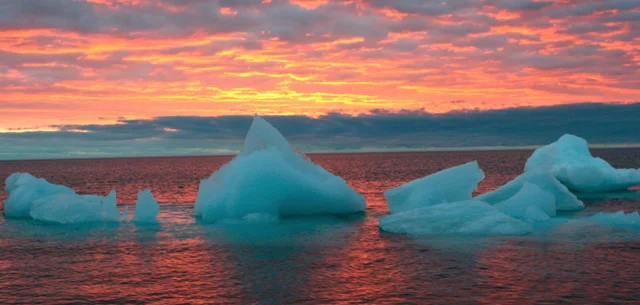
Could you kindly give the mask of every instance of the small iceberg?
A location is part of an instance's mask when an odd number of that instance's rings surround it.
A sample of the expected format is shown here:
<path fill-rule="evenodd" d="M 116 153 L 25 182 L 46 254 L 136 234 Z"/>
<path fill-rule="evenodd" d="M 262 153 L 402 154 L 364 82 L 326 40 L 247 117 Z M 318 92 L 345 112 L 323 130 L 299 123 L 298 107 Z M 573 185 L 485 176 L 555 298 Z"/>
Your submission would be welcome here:
<path fill-rule="evenodd" d="M 476 161 L 465 164 L 441 171 L 405 184 L 385 192 L 391 214 L 380 219 L 380 228 L 384 231 L 412 235 L 519 235 L 531 233 L 532 229 L 531 225 L 504 213 L 495 207 L 485 202 L 477 200 L 471 200 L 472 194 L 484 176 Z M 505 210 L 517 210 L 508 202 L 504 204 Z"/>
<path fill-rule="evenodd" d="M 80 195 L 68 187 L 52 184 L 44 179 L 35 177 L 27 173 L 15 173 L 6 179 L 5 189 L 9 195 L 5 203 L 5 216 L 11 218 L 31 218 L 42 221 L 63 224 L 71 224 L 93 222 L 119 222 L 122 216 L 118 210 L 116 202 L 116 193 L 114 189 L 106 196 Z"/>
<path fill-rule="evenodd" d="M 571 190 L 579 193 L 608 192 L 625 190 L 632 186 L 640 184 L 640 169 L 616 169 L 603 159 L 593 157 L 590 152 L 586 141 L 579 137 L 566 134 L 555 142 L 537 149 L 528 160 L 525 167 L 525 172 L 541 170 L 550 171 L 557 179 Z"/>
<path fill-rule="evenodd" d="M 478 186 L 479 182 L 485 178 L 484 173 L 479 167 L 477 161 L 473 161 L 468 163 L 447 169 L 407 183 L 395 188 L 388 190 L 384 194 L 388 202 L 389 209 L 393 214 L 408 211 L 414 209 L 443 203 L 470 200 L 472 197 L 472 193 Z"/>
<path fill-rule="evenodd" d="M 439 204 L 411 210 L 383 217 L 380 221 L 380 228 L 384 231 L 401 234 L 416 235 L 524 235 L 532 232 L 532 226 L 524 222 L 504 214 L 494 207 L 484 202 L 476 200 Z"/>
<path fill-rule="evenodd" d="M 387 192 L 389 207 L 392 214 L 381 218 L 379 226 L 381 230 L 394 233 L 413 235 L 473 235 L 477 236 L 492 235 L 523 235 L 547 229 L 551 226 L 571 224 L 595 224 L 607 226 L 624 226 L 636 228 L 640 225 L 640 217 L 637 211 L 626 215 L 622 212 L 612 213 L 600 213 L 592 216 L 573 219 L 565 218 L 556 218 L 556 210 L 580 210 L 585 205 L 549 172 L 541 169 L 525 173 L 494 191 L 478 196 L 474 199 L 467 200 L 484 175 L 475 162 L 460 165 L 408 183 Z"/>
<path fill-rule="evenodd" d="M 146 189 L 146 190 L 138 192 L 138 200 L 136 204 L 134 212 L 133 221 L 139 223 L 157 223 L 157 215 L 159 214 L 160 210 L 158 202 L 155 199 L 150 190 Z"/>
<path fill-rule="evenodd" d="M 566 211 L 579 210 L 584 209 L 584 203 L 573 194 L 549 172 L 542 170 L 537 170 L 524 173 L 513 180 L 495 190 L 476 197 L 475 199 L 487 202 L 491 204 L 496 204 L 507 200 L 517 194 L 524 186 L 527 183 L 535 185 L 540 189 L 553 195 L 555 199 L 556 210 Z"/>
<path fill-rule="evenodd" d="M 236 157 L 217 171 L 209 178 L 201 181 L 195 207 L 196 215 L 201 216 L 203 221 L 211 223 L 226 220 L 240 220 L 244 218 L 254 219 L 253 215 L 260 215 L 260 219 L 272 217 L 329 214 L 344 214 L 364 211 L 366 205 L 364 197 L 351 188 L 344 180 L 332 174 L 300 153 L 296 152 L 286 140 L 274 127 L 258 116 L 255 116 L 247 135 L 243 149 Z"/>
<path fill-rule="evenodd" d="M 5 190 L 9 195 L 4 204 L 4 213 L 7 218 L 31 218 L 30 213 L 33 202 L 41 198 L 57 195 L 76 195 L 75 191 L 65 186 L 52 184 L 42 178 L 37 178 L 28 173 L 14 173 L 7 178 L 5 182 Z"/>

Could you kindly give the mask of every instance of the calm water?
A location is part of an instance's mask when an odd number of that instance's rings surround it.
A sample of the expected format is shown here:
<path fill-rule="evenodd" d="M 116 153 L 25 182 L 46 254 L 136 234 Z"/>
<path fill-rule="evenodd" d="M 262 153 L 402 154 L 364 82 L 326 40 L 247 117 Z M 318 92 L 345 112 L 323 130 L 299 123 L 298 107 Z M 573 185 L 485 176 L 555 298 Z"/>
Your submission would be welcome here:
<path fill-rule="evenodd" d="M 366 214 L 340 218 L 324 217 L 283 220 L 280 224 L 258 225 L 212 225 L 199 223 L 191 216 L 199 180 L 208 176 L 231 157 L 201 157 L 28 161 L 0 162 L 0 179 L 4 180 L 11 172 L 24 171 L 74 188 L 81 193 L 106 194 L 112 188 L 117 189 L 121 208 L 135 203 L 138 189 L 150 188 L 162 205 L 159 225 L 137 226 L 130 223 L 75 226 L 51 225 L 28 220 L 0 219 L 0 303 L 57 303 L 252 304 L 284 303 L 291 304 L 356 304 L 433 303 L 451 304 L 542 303 L 620 303 L 638 304 L 640 297 L 640 236 L 637 229 L 604 227 L 595 225 L 559 226 L 543 233 L 520 237 L 456 238 L 414 238 L 380 232 L 377 225 L 380 217 L 388 213 L 382 191 L 445 168 L 476 159 L 487 175 L 478 192 L 490 191 L 521 173 L 530 151 L 504 151 L 497 152 L 413 153 L 311 155 L 313 160 L 344 179 L 366 197 L 369 207 Z M 640 195 L 631 193 L 620 198 L 590 199 L 586 210 L 560 216 L 575 217 L 593 214 L 599 211 L 640 210 Z M 640 167 L 640 149 L 594 151 L 617 167 Z"/>

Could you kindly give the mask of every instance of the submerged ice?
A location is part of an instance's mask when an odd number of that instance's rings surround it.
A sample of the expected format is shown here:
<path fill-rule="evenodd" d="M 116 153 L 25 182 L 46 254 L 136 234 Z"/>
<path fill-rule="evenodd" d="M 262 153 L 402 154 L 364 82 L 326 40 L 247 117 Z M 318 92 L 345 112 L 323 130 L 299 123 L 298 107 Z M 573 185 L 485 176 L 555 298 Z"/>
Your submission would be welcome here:
<path fill-rule="evenodd" d="M 138 200 L 135 207 L 133 221 L 141 223 L 157 223 L 157 216 L 160 211 L 159 205 L 153 196 L 150 190 L 146 189 L 146 190 L 138 192 Z"/>
<path fill-rule="evenodd" d="M 388 232 L 412 235 L 521 235 L 531 233 L 532 229 L 531 225 L 504 214 L 494 207 L 484 202 L 474 200 L 449 203 L 444 203 L 410 210 L 384 217 L 380 221 L 381 229 Z"/>
<path fill-rule="evenodd" d="M 603 225 L 626 226 L 640 227 L 640 214 L 636 211 L 629 213 L 625 213 L 622 211 L 614 213 L 607 213 L 601 212 L 582 219 L 584 220 L 597 223 Z"/>
<path fill-rule="evenodd" d="M 109 221 L 119 221 L 121 217 L 117 207 L 115 190 L 111 191 L 107 196 L 83 195 L 78 194 L 70 188 L 50 183 L 42 178 L 37 178 L 27 173 L 16 173 L 7 178 L 5 189 L 9 195 L 5 203 L 5 216 L 12 218 L 31 218 L 43 221 L 64 224 Z"/>
<path fill-rule="evenodd" d="M 364 197 L 355 191 L 342 179 L 334 175 L 296 151 L 275 128 L 256 115 L 247 135 L 243 149 L 236 157 L 217 171 L 209 178 L 201 181 L 195 206 L 196 214 L 206 222 L 213 222 L 246 218 L 250 215 L 261 215 L 261 219 L 268 216 L 275 217 L 283 216 L 350 213 L 363 211 L 366 207 Z"/>
<path fill-rule="evenodd" d="M 470 200 L 473 192 L 484 177 L 484 173 L 479 167 L 477 162 L 473 161 L 468 163 L 447 169 L 419 179 L 417 179 L 385 192 L 385 197 L 387 198 L 389 210 L 393 213 L 398 213 L 414 209 L 443 203 Z"/>
<path fill-rule="evenodd" d="M 586 193 L 591 192 L 607 192 L 624 190 L 632 186 L 640 184 L 640 169 L 616 169 L 603 159 L 593 157 L 590 152 L 586 141 L 579 137 L 571 135 L 564 135 L 555 142 L 537 149 L 528 160 L 525 167 L 526 172 L 543 170 L 549 171 L 562 183 L 573 191 Z"/>

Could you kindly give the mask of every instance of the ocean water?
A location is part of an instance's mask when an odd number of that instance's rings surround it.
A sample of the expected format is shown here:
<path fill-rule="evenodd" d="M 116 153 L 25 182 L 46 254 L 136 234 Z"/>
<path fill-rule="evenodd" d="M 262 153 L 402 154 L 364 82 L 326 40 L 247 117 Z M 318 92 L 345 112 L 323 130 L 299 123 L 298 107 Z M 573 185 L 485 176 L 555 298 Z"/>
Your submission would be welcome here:
<path fill-rule="evenodd" d="M 202 224 L 193 217 L 193 205 L 200 179 L 207 177 L 232 157 L 187 157 L 21 161 L 0 161 L 0 180 L 15 172 L 29 172 L 52 182 L 71 186 L 79 192 L 105 195 L 113 188 L 117 189 L 120 208 L 129 205 L 132 212 L 138 190 L 149 187 L 161 205 L 160 224 L 140 226 L 131 223 L 60 226 L 30 220 L 0 219 L 0 303 L 33 304 L 374 304 L 531 304 L 535 303 L 636 304 L 640 303 L 640 228 L 610 227 L 589 224 L 561 225 L 530 236 L 469 238 L 436 237 L 418 238 L 381 232 L 378 228 L 378 220 L 388 212 L 382 191 L 439 170 L 477 159 L 488 177 L 480 184 L 479 193 L 494 189 L 518 175 L 531 151 L 486 151 L 472 152 L 389 153 L 310 155 L 313 160 L 344 179 L 367 198 L 367 213 L 342 217 L 316 217 L 284 219 L 279 224 L 227 225 Z M 640 210 L 640 196 L 638 191 L 605 196 L 591 196 L 585 200 L 587 209 L 574 213 L 560 213 L 562 217 L 581 217 L 601 212 Z M 613 149 L 592 151 L 617 167 L 640 168 L 640 149 Z"/>

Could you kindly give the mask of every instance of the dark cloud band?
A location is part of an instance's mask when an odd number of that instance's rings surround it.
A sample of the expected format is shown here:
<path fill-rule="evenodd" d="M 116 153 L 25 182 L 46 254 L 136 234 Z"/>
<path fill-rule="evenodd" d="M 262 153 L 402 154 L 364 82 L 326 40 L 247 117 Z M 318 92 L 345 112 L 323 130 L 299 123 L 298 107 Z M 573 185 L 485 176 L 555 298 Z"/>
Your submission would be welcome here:
<path fill-rule="evenodd" d="M 585 137 L 590 143 L 609 144 L 640 143 L 640 135 L 637 131 L 640 114 L 640 103 L 628 104 L 606 104 L 594 103 L 532 108 L 514 108 L 501 110 L 456 112 L 441 114 L 433 114 L 422 111 L 406 111 L 394 112 L 375 110 L 370 113 L 356 116 L 334 113 L 315 118 L 303 116 L 270 116 L 264 117 L 277 128 L 299 149 L 305 151 L 326 151 L 359 150 L 364 151 L 416 149 L 451 147 L 525 146 L 543 144 L 553 141 L 565 132 Z M 229 154 L 240 148 L 245 134 L 252 121 L 252 116 L 218 116 L 214 117 L 176 116 L 172 117 L 160 117 L 148 120 L 124 120 L 112 125 L 69 125 L 57 126 L 61 131 L 45 132 L 0 133 L 0 143 L 4 148 L 0 155 L 2 159 L 97 156 L 180 155 Z"/>

